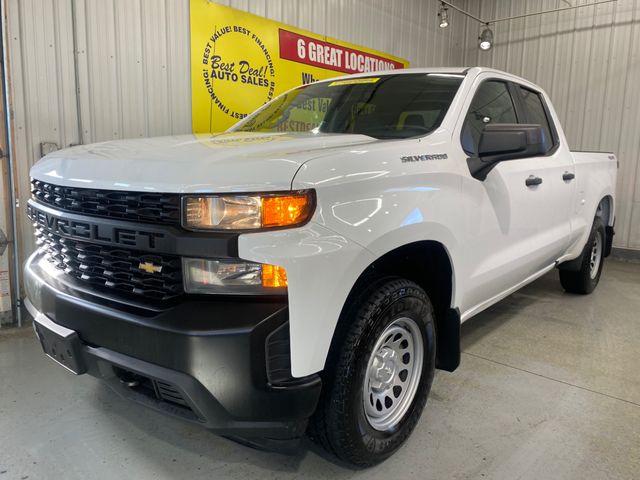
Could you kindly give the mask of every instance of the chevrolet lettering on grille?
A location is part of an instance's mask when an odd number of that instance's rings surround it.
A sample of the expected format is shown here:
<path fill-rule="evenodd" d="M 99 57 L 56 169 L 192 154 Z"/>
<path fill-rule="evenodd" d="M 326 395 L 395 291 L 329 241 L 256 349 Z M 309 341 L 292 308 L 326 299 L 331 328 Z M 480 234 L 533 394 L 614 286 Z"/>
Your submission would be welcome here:
<path fill-rule="evenodd" d="M 81 220 L 62 218 L 28 204 L 27 209 L 28 216 L 36 226 L 59 235 L 79 239 L 112 244 L 152 250 L 157 248 L 157 242 L 166 236 L 159 232 L 143 231 Z"/>

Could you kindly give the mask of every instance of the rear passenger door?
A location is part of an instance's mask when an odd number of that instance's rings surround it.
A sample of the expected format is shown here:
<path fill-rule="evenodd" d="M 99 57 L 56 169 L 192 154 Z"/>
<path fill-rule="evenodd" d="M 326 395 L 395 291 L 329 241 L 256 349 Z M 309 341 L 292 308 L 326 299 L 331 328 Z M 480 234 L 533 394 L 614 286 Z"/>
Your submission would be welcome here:
<path fill-rule="evenodd" d="M 569 244 L 571 235 L 571 208 L 574 203 L 575 191 L 575 176 L 573 158 L 560 149 L 559 137 L 542 93 L 525 86 L 517 84 L 512 84 L 512 90 L 518 112 L 519 123 L 537 124 L 541 125 L 548 144 L 547 155 L 531 158 L 530 161 L 535 162 L 535 173 L 542 180 L 541 189 L 545 197 L 537 200 L 538 205 L 535 217 L 538 222 L 538 227 L 535 233 L 536 245 L 541 264 L 548 265 L 558 259 L 565 251 Z"/>

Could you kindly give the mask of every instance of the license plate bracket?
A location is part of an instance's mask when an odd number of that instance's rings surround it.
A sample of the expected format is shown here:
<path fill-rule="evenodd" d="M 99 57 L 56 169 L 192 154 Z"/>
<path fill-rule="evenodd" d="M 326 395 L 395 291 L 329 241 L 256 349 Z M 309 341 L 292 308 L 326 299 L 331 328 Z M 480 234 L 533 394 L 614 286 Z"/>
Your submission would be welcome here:
<path fill-rule="evenodd" d="M 38 314 L 34 319 L 34 329 L 44 351 L 46 355 L 76 375 L 84 374 L 87 370 L 82 355 L 82 343 L 78 335 L 75 331 L 62 326 L 55 323 L 43 314 Z"/>

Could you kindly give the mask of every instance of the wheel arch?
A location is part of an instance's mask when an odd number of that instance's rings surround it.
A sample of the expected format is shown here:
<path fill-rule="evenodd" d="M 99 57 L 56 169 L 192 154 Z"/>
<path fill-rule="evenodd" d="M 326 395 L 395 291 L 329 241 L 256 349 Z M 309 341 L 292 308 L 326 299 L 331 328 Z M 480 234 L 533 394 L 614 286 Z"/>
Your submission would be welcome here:
<path fill-rule="evenodd" d="M 612 195 L 608 193 L 604 193 L 600 195 L 600 199 L 596 206 L 593 216 L 593 222 L 597 218 L 601 218 L 605 226 L 605 239 L 604 258 L 611 255 L 614 232 L 615 215 L 614 206 L 614 200 Z M 557 268 L 562 271 L 578 271 L 582 264 L 585 253 L 584 246 L 583 246 L 578 256 L 571 260 L 561 263 Z M 591 230 L 591 226 L 587 229 L 583 236 L 587 243 Z"/>
<path fill-rule="evenodd" d="M 614 200 L 611 194 L 607 194 L 602 197 L 597 206 L 595 216 L 600 216 L 603 220 L 606 226 L 613 226 L 615 218 L 614 209 Z"/>
<path fill-rule="evenodd" d="M 430 240 L 425 240 L 408 243 L 397 247 L 380 256 L 365 268 L 356 281 L 343 306 L 339 322 L 349 321 L 342 316 L 350 302 L 369 284 L 372 277 L 387 276 L 395 276 L 405 278 L 414 282 L 424 289 L 432 303 L 436 319 L 436 368 L 453 372 L 460 363 L 460 314 L 458 309 L 453 307 L 455 287 L 455 270 L 449 251 L 441 242 Z M 336 328 L 337 335 L 340 329 Z"/>
<path fill-rule="evenodd" d="M 605 238 L 604 257 L 610 256 L 613 246 L 613 238 L 615 234 L 614 228 L 615 220 L 615 213 L 614 200 L 612 195 L 606 194 L 600 201 L 597 207 L 595 217 L 599 216 L 602 218 L 605 225 Z"/>

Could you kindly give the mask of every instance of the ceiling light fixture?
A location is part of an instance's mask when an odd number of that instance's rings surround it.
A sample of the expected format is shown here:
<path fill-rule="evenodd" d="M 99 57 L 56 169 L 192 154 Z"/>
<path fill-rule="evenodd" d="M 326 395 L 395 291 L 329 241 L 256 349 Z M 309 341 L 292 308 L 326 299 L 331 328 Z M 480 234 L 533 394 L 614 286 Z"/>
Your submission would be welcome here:
<path fill-rule="evenodd" d="M 449 26 L 448 14 L 448 10 L 445 4 L 441 2 L 441 6 L 440 6 L 438 15 L 440 19 L 439 26 L 441 28 L 445 28 Z"/>
<path fill-rule="evenodd" d="M 492 48 L 493 44 L 493 31 L 489 28 L 489 24 L 486 24 L 486 28 L 482 32 L 478 38 L 479 42 L 479 49 L 486 51 Z"/>
<path fill-rule="evenodd" d="M 617 2 L 619 0 L 599 0 L 573 5 L 569 0 L 562 0 L 567 6 L 535 12 L 526 13 L 508 17 L 489 19 L 483 19 L 457 6 L 450 0 L 437 0 L 440 4 L 438 16 L 440 17 L 440 27 L 445 28 L 449 25 L 448 18 L 448 7 L 455 10 L 481 24 L 486 26 L 478 39 L 479 48 L 486 51 L 492 48 L 493 44 L 493 33 L 489 26 L 490 24 L 541 15 L 589 7 L 593 7 L 599 5 Z"/>

